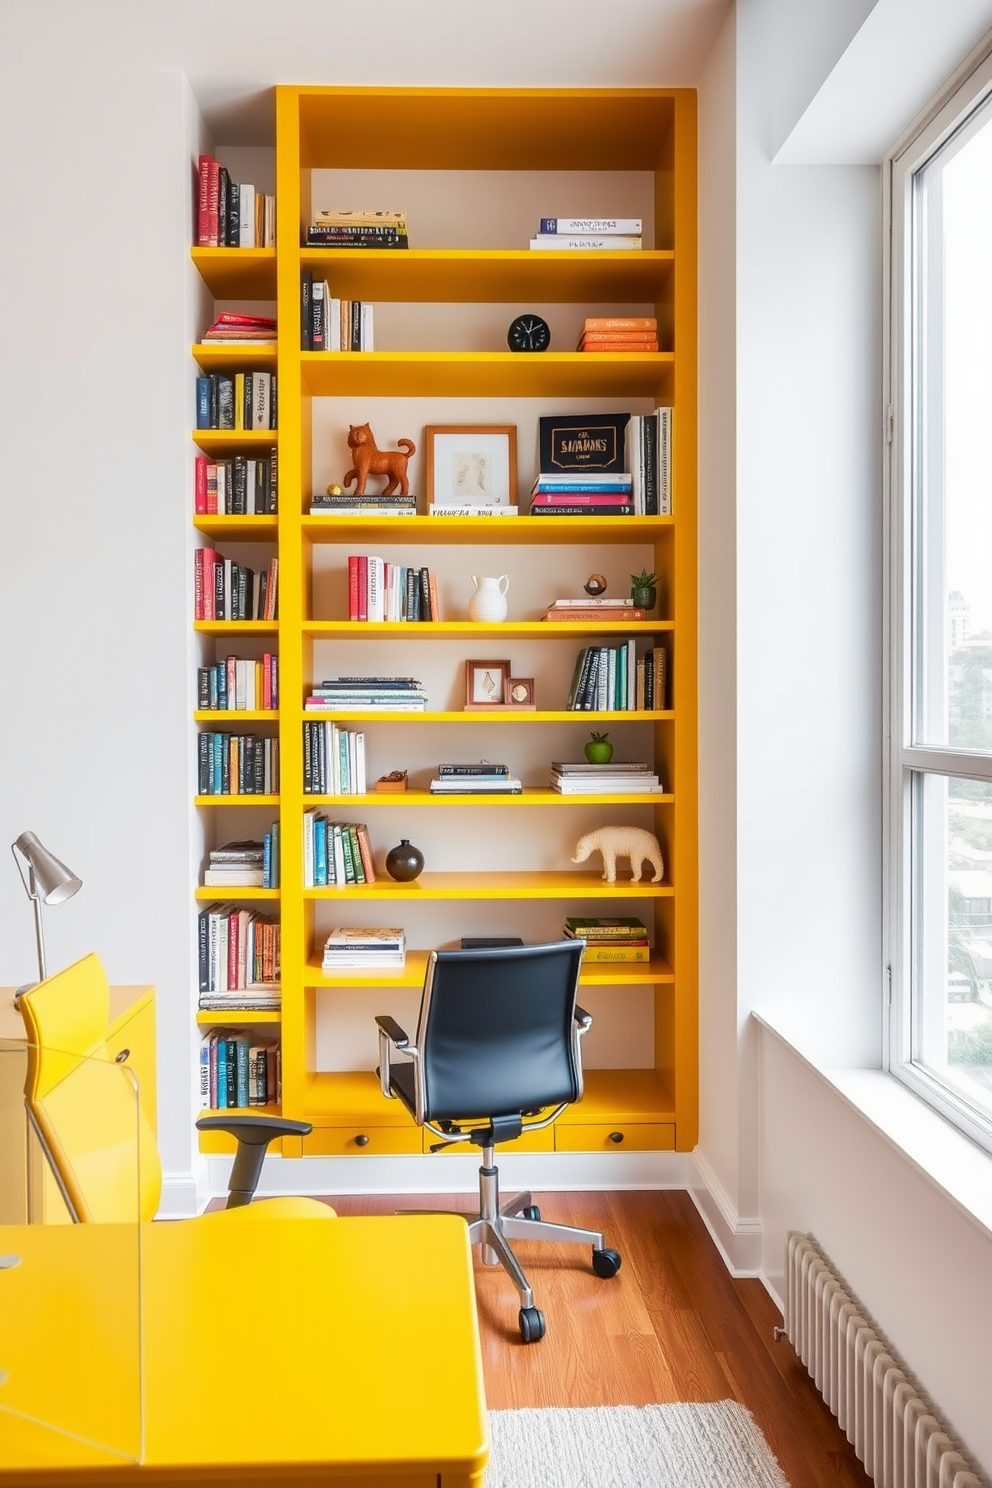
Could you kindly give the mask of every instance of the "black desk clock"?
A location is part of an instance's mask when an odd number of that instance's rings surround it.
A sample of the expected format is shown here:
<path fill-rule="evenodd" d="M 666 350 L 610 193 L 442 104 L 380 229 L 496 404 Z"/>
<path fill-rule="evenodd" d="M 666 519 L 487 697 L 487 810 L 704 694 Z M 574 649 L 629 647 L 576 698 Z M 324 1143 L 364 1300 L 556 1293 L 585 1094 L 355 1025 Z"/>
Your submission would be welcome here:
<path fill-rule="evenodd" d="M 551 343 L 551 333 L 548 324 L 539 316 L 533 313 L 525 313 L 515 318 L 509 326 L 507 334 L 507 344 L 512 352 L 542 352 L 547 350 Z"/>

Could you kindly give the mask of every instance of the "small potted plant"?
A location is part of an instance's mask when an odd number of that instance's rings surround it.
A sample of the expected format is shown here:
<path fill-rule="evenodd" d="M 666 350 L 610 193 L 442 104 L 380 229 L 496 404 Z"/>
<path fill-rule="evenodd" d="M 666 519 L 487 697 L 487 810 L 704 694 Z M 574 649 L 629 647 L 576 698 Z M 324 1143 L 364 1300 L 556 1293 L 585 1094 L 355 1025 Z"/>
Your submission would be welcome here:
<path fill-rule="evenodd" d="M 584 750 L 587 761 L 596 764 L 610 763 L 614 752 L 612 743 L 608 740 L 608 732 L 592 732 L 590 740 L 585 744 Z"/>
<path fill-rule="evenodd" d="M 636 607 L 650 610 L 654 608 L 657 600 L 657 576 L 653 573 L 649 573 L 646 569 L 637 574 L 631 574 L 631 602 Z"/>

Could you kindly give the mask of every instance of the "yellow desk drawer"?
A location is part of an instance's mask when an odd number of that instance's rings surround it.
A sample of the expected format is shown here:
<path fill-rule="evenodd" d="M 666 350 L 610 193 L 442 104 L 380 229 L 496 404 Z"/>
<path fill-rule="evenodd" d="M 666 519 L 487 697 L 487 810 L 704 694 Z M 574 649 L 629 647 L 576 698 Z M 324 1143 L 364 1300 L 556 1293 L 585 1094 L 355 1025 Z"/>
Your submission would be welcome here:
<path fill-rule="evenodd" d="M 673 1150 L 675 1145 L 675 1127 L 673 1123 L 579 1124 L 565 1124 L 560 1122 L 554 1127 L 556 1151 L 634 1151 Z"/>
<path fill-rule="evenodd" d="M 318 1127 L 302 1141 L 304 1156 L 330 1155 L 354 1155 L 359 1156 L 419 1153 L 423 1151 L 421 1129 L 412 1124 L 408 1126 L 363 1126 L 357 1124 L 349 1127 Z"/>
<path fill-rule="evenodd" d="M 553 1126 L 542 1130 L 525 1134 L 515 1140 L 499 1144 L 496 1150 L 496 1158 L 497 1164 L 501 1155 L 515 1151 L 553 1151 L 555 1146 Z M 481 1149 L 472 1147 L 468 1142 L 443 1148 L 443 1152 L 451 1152 L 457 1154 L 475 1153 L 481 1157 Z M 432 1145 L 439 1140 L 433 1133 L 425 1130 L 423 1134 L 423 1152 L 429 1152 Z"/>

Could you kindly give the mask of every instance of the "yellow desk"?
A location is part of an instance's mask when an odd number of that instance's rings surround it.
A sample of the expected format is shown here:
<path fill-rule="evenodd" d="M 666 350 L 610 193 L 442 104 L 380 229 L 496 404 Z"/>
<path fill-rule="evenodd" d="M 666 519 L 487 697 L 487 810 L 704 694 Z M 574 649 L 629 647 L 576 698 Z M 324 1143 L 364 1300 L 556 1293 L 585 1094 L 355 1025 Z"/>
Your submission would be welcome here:
<path fill-rule="evenodd" d="M 0 1409 L 0 1488 L 99 1488 L 120 1484 L 246 1485 L 327 1484 L 329 1488 L 481 1488 L 489 1448 L 470 1248 L 465 1223 L 452 1215 L 344 1218 L 328 1224 L 302 1220 L 238 1223 L 181 1221 L 142 1226 L 141 1278 L 144 1379 L 144 1446 L 140 1465 L 124 1462 L 69 1435 L 44 1431 Z M 11 1406 L 32 1379 L 55 1420 L 93 1442 L 112 1440 L 137 1397 L 136 1361 L 129 1389 L 106 1390 L 105 1368 L 120 1371 L 121 1337 L 136 1338 L 126 1279 L 134 1274 L 135 1232 L 114 1226 L 0 1226 L 0 1251 L 21 1254 L 22 1264 L 0 1273 L 0 1368 L 10 1376 L 0 1391 Z"/>

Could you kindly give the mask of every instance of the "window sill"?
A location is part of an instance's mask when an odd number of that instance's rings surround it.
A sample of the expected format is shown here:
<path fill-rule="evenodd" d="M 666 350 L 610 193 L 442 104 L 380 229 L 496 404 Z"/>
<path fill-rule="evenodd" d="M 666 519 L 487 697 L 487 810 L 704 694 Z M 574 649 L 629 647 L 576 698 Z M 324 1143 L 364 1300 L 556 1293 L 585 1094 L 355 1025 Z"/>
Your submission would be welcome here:
<path fill-rule="evenodd" d="M 905 1086 L 880 1068 L 825 1067 L 795 1042 L 793 1038 L 762 1015 L 752 1013 L 757 1023 L 789 1050 L 822 1082 L 834 1091 L 898 1153 L 988 1237 L 992 1239 L 992 1156 L 967 1138 Z"/>

